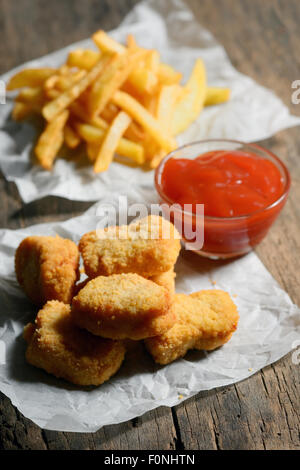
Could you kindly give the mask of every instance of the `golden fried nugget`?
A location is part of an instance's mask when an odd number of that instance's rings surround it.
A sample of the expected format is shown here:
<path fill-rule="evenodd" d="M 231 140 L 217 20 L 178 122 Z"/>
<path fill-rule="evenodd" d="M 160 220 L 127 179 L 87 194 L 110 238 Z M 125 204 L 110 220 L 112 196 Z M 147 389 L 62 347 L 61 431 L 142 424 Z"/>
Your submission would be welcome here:
<path fill-rule="evenodd" d="M 231 337 L 237 326 L 239 317 L 236 306 L 231 299 L 228 293 L 218 290 L 204 290 L 190 295 L 176 294 L 174 302 L 175 314 L 177 318 L 175 325 L 168 331 L 154 338 L 147 339 L 145 342 L 146 347 L 157 363 L 162 364 L 167 364 L 185 355 L 187 351 L 191 349 L 206 350 L 212 350 L 217 348 L 226 343 Z"/>
<path fill-rule="evenodd" d="M 24 337 L 28 345 L 26 353 L 26 358 L 29 363 L 37 367 L 45 370 L 49 373 L 78 385 L 100 385 L 117 372 L 123 361 L 125 354 L 125 348 L 122 342 L 105 339 L 94 336 L 88 332 L 79 328 L 73 324 L 70 313 L 70 306 L 57 301 L 49 301 L 38 314 L 34 324 L 30 323 L 24 327 Z"/>
<path fill-rule="evenodd" d="M 15 256 L 15 268 L 17 279 L 26 294 L 32 302 L 38 305 L 42 305 L 49 300 L 58 300 L 66 303 L 70 303 L 73 296 L 74 286 L 79 277 L 79 252 L 77 246 L 73 241 L 59 237 L 41 236 L 31 236 L 24 239 L 17 249 Z"/>
<path fill-rule="evenodd" d="M 153 276 L 148 279 L 161 286 L 166 288 L 170 293 L 173 296 L 175 293 L 175 282 L 176 274 L 173 269 L 170 270 L 164 273 L 154 276 Z"/>
<path fill-rule="evenodd" d="M 86 274 L 92 279 L 100 275 L 108 275 L 124 273 L 136 273 L 147 278 L 168 271 L 173 268 L 179 254 L 180 248 L 180 236 L 173 224 L 158 216 L 149 216 L 127 226 L 114 227 L 110 227 L 85 234 L 82 238 L 79 244 L 79 249 L 83 257 Z"/>
<path fill-rule="evenodd" d="M 164 288 L 136 274 L 119 274 L 105 277 L 101 276 L 92 280 L 73 298 L 71 314 L 75 324 L 86 329 L 92 333 L 103 337 L 115 339 L 129 339 L 138 340 L 156 335 L 160 332 L 169 329 L 175 322 L 174 312 L 170 308 L 172 303 L 170 293 Z"/>

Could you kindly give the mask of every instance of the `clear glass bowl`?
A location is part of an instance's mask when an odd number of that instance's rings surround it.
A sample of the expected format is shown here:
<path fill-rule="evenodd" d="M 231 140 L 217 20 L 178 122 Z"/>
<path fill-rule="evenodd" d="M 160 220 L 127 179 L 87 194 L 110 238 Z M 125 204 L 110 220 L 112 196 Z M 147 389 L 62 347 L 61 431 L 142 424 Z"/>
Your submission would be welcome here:
<path fill-rule="evenodd" d="M 170 200 L 163 191 L 161 181 L 163 170 L 166 163 L 170 158 L 177 158 L 194 159 L 207 152 L 217 150 L 238 150 L 253 153 L 262 158 L 272 161 L 280 171 L 283 179 L 283 191 L 280 197 L 269 206 L 246 215 L 230 217 L 214 217 L 205 215 L 201 223 L 203 224 L 204 240 L 202 248 L 194 251 L 203 256 L 215 259 L 224 259 L 239 256 L 247 253 L 263 239 L 283 208 L 287 199 L 291 184 L 290 175 L 286 167 L 280 159 L 270 151 L 255 144 L 248 144 L 237 141 L 220 139 L 200 141 L 178 148 L 164 158 L 156 170 L 155 175 L 155 184 L 161 203 L 168 204 L 168 215 L 182 234 L 182 220 L 191 226 L 191 230 L 195 231 L 200 222 L 195 213 L 186 211 L 179 207 L 174 207 L 175 201 Z M 183 239 L 188 245 L 189 241 L 184 239 L 184 234 Z"/>

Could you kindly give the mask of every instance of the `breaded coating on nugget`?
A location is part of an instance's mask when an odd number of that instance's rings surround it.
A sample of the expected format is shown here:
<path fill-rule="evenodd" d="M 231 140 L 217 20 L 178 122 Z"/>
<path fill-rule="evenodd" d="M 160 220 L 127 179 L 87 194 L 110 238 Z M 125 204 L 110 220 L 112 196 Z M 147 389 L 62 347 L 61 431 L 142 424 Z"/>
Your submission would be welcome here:
<path fill-rule="evenodd" d="M 172 303 L 170 293 L 164 288 L 136 274 L 120 274 L 109 276 L 101 276 L 92 280 L 73 298 L 71 314 L 74 321 L 78 326 L 86 329 L 92 333 L 103 337 L 115 339 L 129 339 L 138 340 L 156 335 L 161 331 L 167 331 L 175 322 L 174 312 L 170 309 Z"/>
<path fill-rule="evenodd" d="M 177 320 L 174 326 L 168 331 L 154 338 L 147 339 L 145 342 L 146 347 L 157 363 L 162 364 L 167 364 L 185 355 L 187 351 L 191 349 L 206 350 L 212 350 L 217 348 L 226 343 L 231 337 L 237 326 L 239 317 L 236 306 L 231 299 L 228 293 L 218 290 L 204 290 L 190 295 L 178 294 L 175 295 L 174 306 Z"/>
<path fill-rule="evenodd" d="M 75 284 L 79 277 L 79 252 L 77 246 L 73 241 L 59 237 L 41 236 L 29 236 L 22 241 L 16 251 L 15 258 L 15 269 L 18 282 L 26 294 L 33 303 L 40 306 L 49 300 L 58 300 L 66 303 L 70 303 L 73 296 L 74 288 Z"/>
<path fill-rule="evenodd" d="M 34 324 L 30 323 L 24 327 L 24 337 L 28 344 L 26 358 L 29 363 L 37 367 L 45 370 L 49 373 L 78 385 L 100 385 L 117 372 L 121 365 L 125 355 L 125 347 L 123 342 L 105 339 L 94 336 L 88 332 L 79 328 L 73 324 L 70 313 L 70 306 L 57 301 L 49 301 L 38 314 Z"/>
<path fill-rule="evenodd" d="M 82 238 L 79 244 L 79 249 L 82 255 L 84 261 L 85 271 L 88 277 L 94 278 L 100 275 L 108 275 L 124 273 L 136 273 L 147 278 L 166 272 L 173 268 L 179 254 L 180 248 L 180 236 L 173 224 L 158 216 L 149 216 L 127 226 L 114 227 L 110 227 L 85 234 Z"/>
<path fill-rule="evenodd" d="M 161 286 L 166 288 L 170 293 L 173 296 L 175 293 L 175 282 L 176 274 L 173 269 L 170 270 L 164 273 L 154 276 L 153 276 L 148 279 Z"/>

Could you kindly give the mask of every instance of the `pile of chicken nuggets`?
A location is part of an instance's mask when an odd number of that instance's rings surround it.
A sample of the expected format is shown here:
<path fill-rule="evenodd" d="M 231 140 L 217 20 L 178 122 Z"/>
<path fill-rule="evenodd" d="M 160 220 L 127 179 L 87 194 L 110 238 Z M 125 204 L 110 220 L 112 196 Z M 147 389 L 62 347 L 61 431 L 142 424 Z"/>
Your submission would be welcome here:
<path fill-rule="evenodd" d="M 116 373 L 122 365 L 129 341 L 144 341 L 145 347 L 157 363 L 164 365 L 184 356 L 189 349 L 212 350 L 219 347 L 228 341 L 237 327 L 239 316 L 236 307 L 228 293 L 216 289 L 197 292 L 187 295 L 175 293 L 175 276 L 174 267 L 180 251 L 180 236 L 173 224 L 161 217 L 152 215 L 126 226 L 110 227 L 85 234 L 81 239 L 78 246 L 72 241 L 60 237 L 31 236 L 23 240 L 16 251 L 15 264 L 17 280 L 29 299 L 40 308 L 34 323 L 27 324 L 24 329 L 24 337 L 27 343 L 26 358 L 29 363 L 50 373 L 78 385 L 100 385 Z M 82 257 L 86 279 L 80 282 L 80 254 Z"/>

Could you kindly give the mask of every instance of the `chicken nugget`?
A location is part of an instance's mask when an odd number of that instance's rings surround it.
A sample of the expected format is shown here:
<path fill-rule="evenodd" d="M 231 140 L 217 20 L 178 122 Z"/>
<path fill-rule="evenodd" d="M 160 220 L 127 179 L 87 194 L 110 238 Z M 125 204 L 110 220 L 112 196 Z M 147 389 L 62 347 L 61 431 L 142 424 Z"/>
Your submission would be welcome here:
<path fill-rule="evenodd" d="M 88 277 L 93 278 L 102 275 L 108 275 L 126 273 L 136 273 L 147 278 L 166 272 L 173 268 L 179 254 L 180 248 L 180 236 L 174 225 L 161 217 L 157 216 L 150 216 L 126 226 L 114 227 L 110 227 L 85 234 L 80 241 L 79 246 L 84 262 L 85 271 Z"/>
<path fill-rule="evenodd" d="M 236 306 L 231 299 L 228 293 L 218 290 L 204 290 L 190 295 L 176 294 L 174 304 L 175 314 L 177 318 L 175 325 L 168 331 L 156 337 L 147 339 L 145 342 L 146 347 L 157 363 L 162 364 L 167 364 L 185 355 L 187 351 L 191 349 L 206 350 L 212 350 L 217 348 L 226 343 L 231 337 L 237 326 L 239 317 Z"/>
<path fill-rule="evenodd" d="M 79 328 L 73 324 L 70 313 L 70 306 L 57 301 L 49 301 L 38 314 L 34 324 L 30 323 L 24 327 L 24 337 L 28 345 L 26 353 L 26 359 L 30 364 L 42 369 L 55 376 L 64 379 L 77 385 L 100 385 L 117 372 L 123 361 L 125 354 L 125 347 L 123 342 L 100 338 L 93 335 L 86 331 Z"/>
<path fill-rule="evenodd" d="M 31 301 L 40 307 L 49 300 L 58 300 L 66 303 L 70 303 L 73 295 L 75 284 L 79 277 L 79 252 L 77 246 L 73 241 L 59 237 L 41 236 L 29 236 L 22 241 L 16 251 L 15 258 L 15 269 L 18 282 Z"/>
<path fill-rule="evenodd" d="M 175 282 L 176 274 L 173 269 L 170 270 L 164 273 L 154 276 L 150 277 L 149 280 L 161 286 L 166 288 L 170 293 L 173 297 L 175 293 Z"/>
<path fill-rule="evenodd" d="M 73 298 L 71 314 L 75 324 L 86 329 L 92 333 L 103 337 L 115 339 L 129 339 L 138 340 L 155 335 L 170 328 L 175 322 L 174 313 L 171 308 L 172 303 L 170 293 L 164 288 L 136 274 L 120 274 L 105 277 L 101 276 L 92 280 Z"/>

